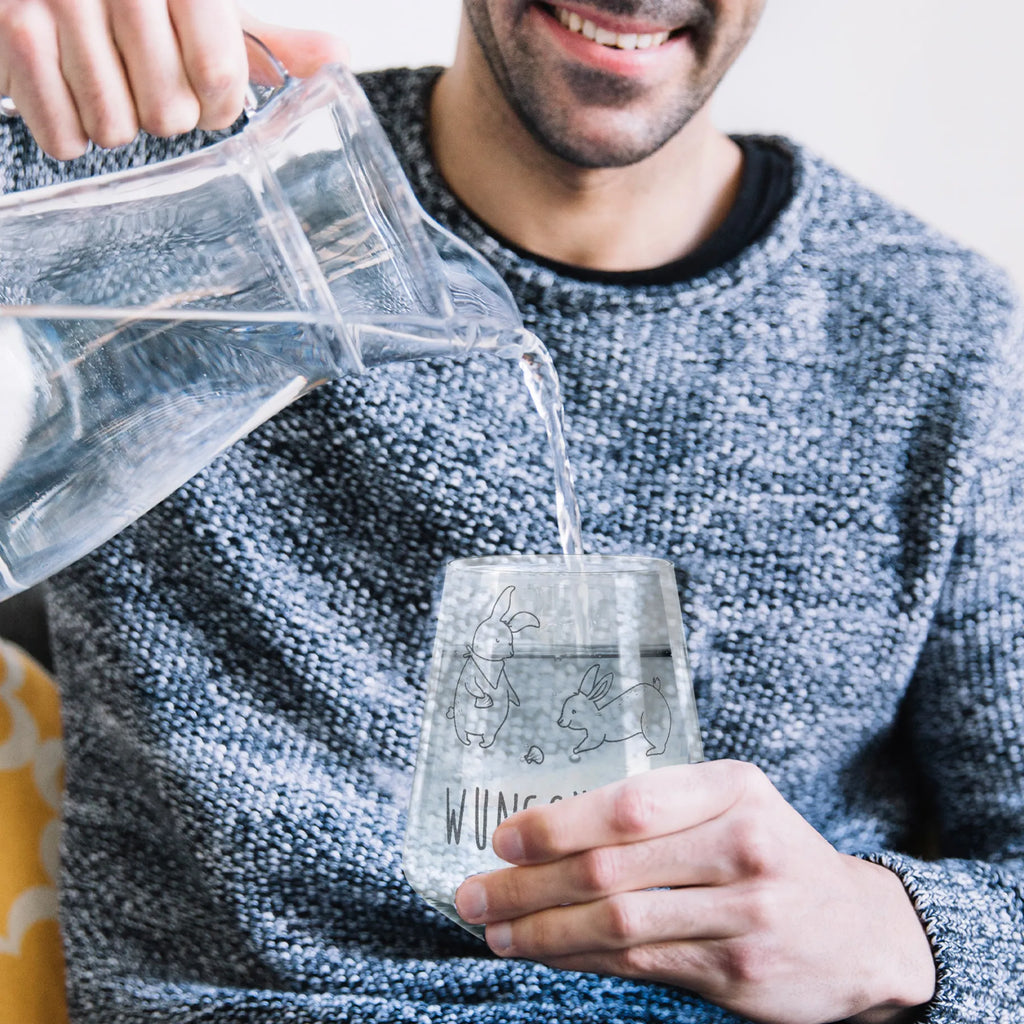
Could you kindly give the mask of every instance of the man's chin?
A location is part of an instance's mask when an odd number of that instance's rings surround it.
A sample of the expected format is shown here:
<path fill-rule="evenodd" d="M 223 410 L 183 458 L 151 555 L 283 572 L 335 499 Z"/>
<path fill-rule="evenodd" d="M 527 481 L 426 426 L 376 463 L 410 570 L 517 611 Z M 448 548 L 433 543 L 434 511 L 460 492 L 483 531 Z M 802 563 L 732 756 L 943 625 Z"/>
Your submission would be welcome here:
<path fill-rule="evenodd" d="M 565 163 L 581 169 L 609 169 L 627 167 L 640 163 L 657 152 L 688 123 L 688 118 L 677 118 L 672 125 L 659 125 L 657 130 L 642 131 L 634 118 L 629 131 L 618 130 L 615 123 L 604 123 L 598 126 L 570 123 L 554 128 L 540 127 L 526 123 L 530 133 L 541 147 Z"/>

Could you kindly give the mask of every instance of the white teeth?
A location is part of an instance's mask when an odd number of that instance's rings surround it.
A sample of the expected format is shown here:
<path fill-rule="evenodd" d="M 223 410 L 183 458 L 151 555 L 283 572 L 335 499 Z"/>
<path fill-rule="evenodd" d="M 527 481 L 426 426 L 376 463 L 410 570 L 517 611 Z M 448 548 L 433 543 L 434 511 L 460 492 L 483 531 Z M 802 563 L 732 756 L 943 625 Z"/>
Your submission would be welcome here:
<path fill-rule="evenodd" d="M 645 49 L 659 46 L 668 40 L 671 32 L 665 31 L 647 34 L 624 33 L 620 34 L 601 28 L 578 14 L 555 6 L 555 12 L 560 23 L 569 30 L 602 45 L 626 50 Z"/>

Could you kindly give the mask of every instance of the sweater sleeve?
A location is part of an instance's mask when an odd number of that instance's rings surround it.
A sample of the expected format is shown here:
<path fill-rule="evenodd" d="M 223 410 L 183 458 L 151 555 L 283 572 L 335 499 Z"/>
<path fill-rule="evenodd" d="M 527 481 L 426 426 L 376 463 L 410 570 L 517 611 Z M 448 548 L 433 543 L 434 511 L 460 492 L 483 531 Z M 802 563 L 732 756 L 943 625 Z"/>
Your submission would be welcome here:
<path fill-rule="evenodd" d="M 966 459 L 970 495 L 960 513 L 960 528 L 937 610 L 908 695 L 906 711 L 916 759 L 934 803 L 938 836 L 938 858 L 926 861 L 888 852 L 873 858 L 900 875 L 926 927 L 935 952 L 938 980 L 936 995 L 924 1019 L 929 1024 L 969 1024 L 1019 1021 L 1024 1005 L 1024 365 L 1019 318 L 1008 345 L 992 366 L 982 406 L 987 425 L 975 450 Z"/>

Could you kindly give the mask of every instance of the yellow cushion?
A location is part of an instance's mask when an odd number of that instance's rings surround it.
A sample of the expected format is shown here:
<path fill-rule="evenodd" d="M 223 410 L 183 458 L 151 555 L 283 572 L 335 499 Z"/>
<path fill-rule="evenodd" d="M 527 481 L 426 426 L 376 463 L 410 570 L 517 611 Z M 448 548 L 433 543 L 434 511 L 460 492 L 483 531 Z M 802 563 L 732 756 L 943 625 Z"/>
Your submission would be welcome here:
<path fill-rule="evenodd" d="M 57 889 L 60 812 L 63 765 L 59 696 L 53 681 L 39 665 L 17 646 L 0 641 L 0 1024 L 62 1024 L 67 1021 L 64 987 L 64 962 L 57 916 Z"/>

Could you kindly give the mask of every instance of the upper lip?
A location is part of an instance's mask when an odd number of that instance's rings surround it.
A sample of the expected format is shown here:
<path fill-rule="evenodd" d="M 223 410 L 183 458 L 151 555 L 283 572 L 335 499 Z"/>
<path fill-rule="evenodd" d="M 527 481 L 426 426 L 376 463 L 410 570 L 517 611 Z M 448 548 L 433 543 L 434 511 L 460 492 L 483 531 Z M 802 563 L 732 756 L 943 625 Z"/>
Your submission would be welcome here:
<path fill-rule="evenodd" d="M 649 21 L 617 16 L 605 11 L 598 10 L 582 4 L 545 3 L 541 5 L 551 8 L 565 10 L 579 15 L 583 18 L 594 23 L 598 27 L 621 35 L 636 34 L 651 34 L 676 31 L 685 26 L 660 24 Z"/>

